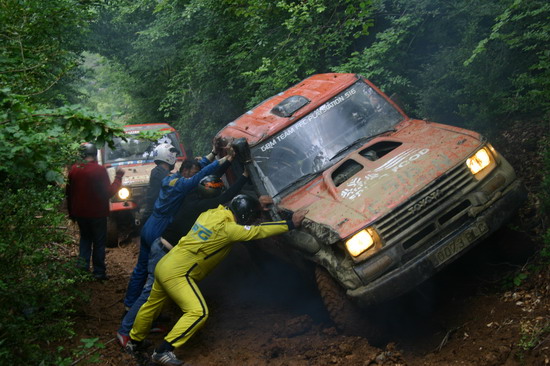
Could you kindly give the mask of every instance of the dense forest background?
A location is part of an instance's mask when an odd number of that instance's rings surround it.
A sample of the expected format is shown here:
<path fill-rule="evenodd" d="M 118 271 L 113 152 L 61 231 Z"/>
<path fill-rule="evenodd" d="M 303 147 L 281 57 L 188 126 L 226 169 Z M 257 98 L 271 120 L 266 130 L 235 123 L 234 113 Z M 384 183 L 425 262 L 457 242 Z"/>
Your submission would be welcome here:
<path fill-rule="evenodd" d="M 489 135 L 498 135 L 508 124 L 529 119 L 547 132 L 550 107 L 550 2 L 539 0 L 508 0 L 476 2 L 464 0 L 306 0 L 0 0 L 0 184 L 4 187 L 0 202 L 0 365 L 24 361 L 34 364 L 70 364 L 69 358 L 39 352 L 41 345 L 72 334 L 70 316 L 76 297 L 75 284 L 88 279 L 73 270 L 60 254 L 69 241 L 66 232 L 66 217 L 62 211 L 64 172 L 82 141 L 108 142 L 113 136 L 122 134 L 123 123 L 169 122 L 181 132 L 187 148 L 198 155 L 207 150 L 216 131 L 258 103 L 316 72 L 352 72 L 364 75 L 389 95 L 396 95 L 409 115 L 474 129 Z M 536 146 L 546 163 L 540 188 L 541 210 L 550 211 L 550 144 L 543 140 Z M 550 258 L 550 232 L 539 254 Z"/>

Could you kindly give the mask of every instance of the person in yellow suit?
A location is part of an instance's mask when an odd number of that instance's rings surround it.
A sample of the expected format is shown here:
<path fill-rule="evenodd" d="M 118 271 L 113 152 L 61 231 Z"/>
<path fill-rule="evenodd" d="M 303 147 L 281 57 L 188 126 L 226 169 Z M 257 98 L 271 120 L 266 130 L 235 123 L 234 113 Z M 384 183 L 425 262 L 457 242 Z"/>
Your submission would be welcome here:
<path fill-rule="evenodd" d="M 291 220 L 262 223 L 258 225 L 248 225 L 260 215 L 261 205 L 257 199 L 247 195 L 241 194 L 232 199 L 227 207 L 222 206 L 206 211 L 199 216 L 191 230 L 158 263 L 155 269 L 155 280 L 148 301 L 140 308 L 131 331 L 129 343 L 137 349 L 148 334 L 152 323 L 159 314 L 166 300 L 171 299 L 182 309 L 183 315 L 164 339 L 161 345 L 155 348 L 151 358 L 154 364 L 179 366 L 185 364 L 175 356 L 173 351 L 188 341 L 204 324 L 208 317 L 208 308 L 197 284 L 230 253 L 233 243 L 260 239 L 286 232 L 300 226 L 308 211 L 304 210 L 296 211 L 292 216 Z"/>

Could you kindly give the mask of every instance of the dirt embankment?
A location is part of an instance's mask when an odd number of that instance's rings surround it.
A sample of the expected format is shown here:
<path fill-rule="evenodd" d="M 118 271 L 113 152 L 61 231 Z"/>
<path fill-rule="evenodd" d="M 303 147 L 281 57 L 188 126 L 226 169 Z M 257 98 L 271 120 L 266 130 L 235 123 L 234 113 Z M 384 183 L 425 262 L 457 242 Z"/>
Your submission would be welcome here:
<path fill-rule="evenodd" d="M 383 306 L 379 311 L 390 341 L 379 347 L 372 346 L 365 338 L 342 335 L 331 325 L 313 282 L 285 264 L 275 260 L 260 270 L 252 262 L 245 246 L 238 244 L 233 252 L 201 285 L 210 310 L 210 317 L 205 327 L 186 345 L 176 351 L 177 355 L 191 365 L 269 365 L 278 366 L 327 365 L 470 365 L 474 366 L 513 365 L 550 365 L 550 341 L 548 337 L 550 324 L 550 270 L 544 267 L 535 273 L 530 266 L 537 264 L 533 254 L 539 244 L 536 240 L 543 227 L 536 200 L 531 196 L 529 204 L 523 208 L 510 229 L 501 231 L 414 292 Z M 75 317 L 77 334 L 65 347 L 77 347 L 81 338 L 99 338 L 107 347 L 91 352 L 100 355 L 100 365 L 136 365 L 138 361 L 121 351 L 114 338 L 123 310 L 122 300 L 129 276 L 137 257 L 138 242 L 135 238 L 107 252 L 109 281 L 86 284 L 91 297 Z M 518 170 L 532 192 L 537 190 L 540 179 L 541 163 L 537 155 L 537 143 L 540 139 L 531 128 L 518 124 L 493 143 Z M 177 319 L 177 309 L 166 310 L 173 320 Z M 156 344 L 162 337 L 152 334 L 151 338 Z M 78 364 L 87 364 L 89 358 L 84 357 Z M 526 273 L 529 268 L 529 276 L 525 278 L 517 274 Z"/>

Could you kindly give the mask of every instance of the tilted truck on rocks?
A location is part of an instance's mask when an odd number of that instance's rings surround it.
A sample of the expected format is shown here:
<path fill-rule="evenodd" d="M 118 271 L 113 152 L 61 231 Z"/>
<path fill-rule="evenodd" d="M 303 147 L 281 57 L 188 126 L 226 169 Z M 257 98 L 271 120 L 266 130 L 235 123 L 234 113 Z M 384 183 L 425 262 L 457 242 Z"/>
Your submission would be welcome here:
<path fill-rule="evenodd" d="M 258 194 L 267 194 L 273 197 L 277 208 L 269 211 L 273 219 L 284 218 L 285 214 L 302 208 L 309 210 L 301 228 L 279 237 L 277 241 L 264 246 L 273 252 L 313 264 L 319 289 L 331 316 L 340 328 L 369 327 L 369 323 L 359 322 L 351 315 L 353 303 L 366 307 L 391 299 L 411 290 L 457 259 L 500 227 L 513 215 L 525 199 L 526 191 L 510 165 L 483 136 L 475 132 L 452 126 L 409 118 L 396 104 L 369 81 L 356 74 L 320 74 L 308 78 L 285 91 L 263 102 L 224 127 L 217 135 L 229 139 L 245 138 L 250 148 L 252 160 L 249 164 L 254 187 Z"/>

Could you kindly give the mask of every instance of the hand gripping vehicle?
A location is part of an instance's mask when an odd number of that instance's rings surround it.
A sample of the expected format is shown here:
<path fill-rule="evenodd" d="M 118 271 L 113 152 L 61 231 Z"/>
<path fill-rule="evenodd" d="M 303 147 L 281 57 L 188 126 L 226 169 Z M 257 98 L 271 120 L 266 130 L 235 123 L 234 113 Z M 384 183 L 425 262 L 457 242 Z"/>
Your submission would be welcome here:
<path fill-rule="evenodd" d="M 146 195 L 151 171 L 156 165 L 154 161 L 154 151 L 157 146 L 163 144 L 170 144 L 176 148 L 176 161 L 182 161 L 186 159 L 186 154 L 177 132 L 173 127 L 164 123 L 150 123 L 124 126 L 127 141 L 121 138 L 114 138 L 114 148 L 110 148 L 107 143 L 100 152 L 99 162 L 106 167 L 112 181 L 114 178 L 116 167 L 121 166 L 126 172 L 123 178 L 121 188 L 110 201 L 110 215 L 108 220 L 107 246 L 112 247 L 118 245 L 120 228 L 124 226 L 131 229 L 138 227 L 142 224 Z M 136 138 L 141 131 L 161 131 L 165 134 L 156 141 Z"/>
<path fill-rule="evenodd" d="M 250 148 L 251 161 L 249 165 L 256 193 L 272 195 L 278 209 L 269 211 L 273 219 L 285 218 L 280 212 L 292 212 L 302 208 L 309 210 L 301 228 L 282 235 L 276 245 L 264 246 L 273 252 L 313 264 L 318 287 L 332 318 L 339 327 L 344 330 L 359 326 L 368 328 L 368 324 L 349 316 L 355 303 L 364 307 L 391 299 L 411 290 L 457 259 L 500 227 L 513 215 L 526 198 L 526 191 L 510 165 L 483 136 L 475 132 L 443 124 L 410 118 L 389 98 L 365 78 L 354 74 L 320 74 L 308 78 L 285 91 L 265 101 L 227 125 L 218 133 L 218 137 L 228 139 L 246 139 Z"/>

